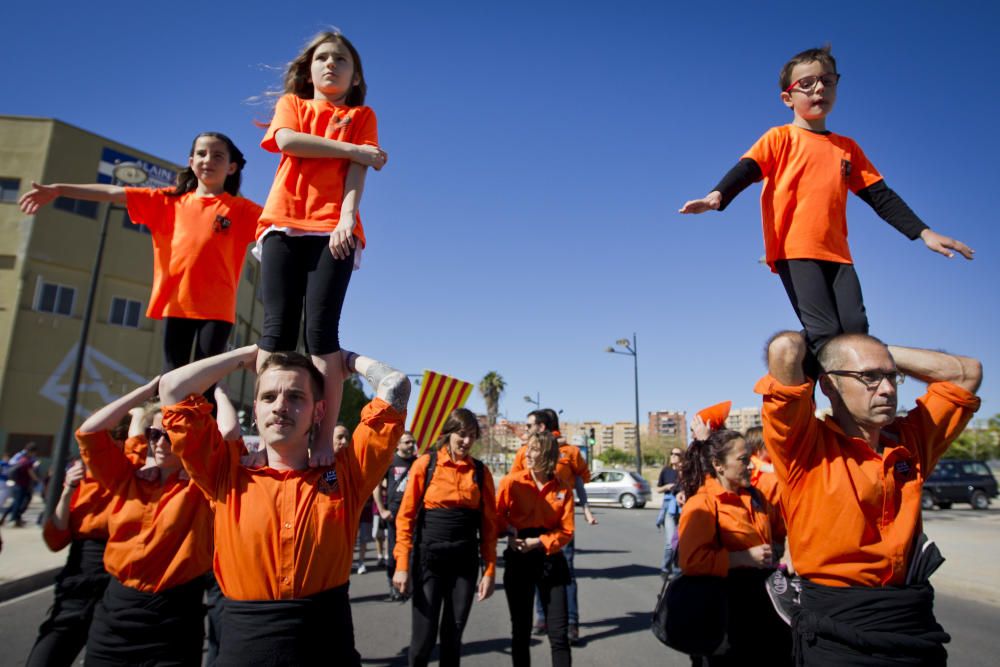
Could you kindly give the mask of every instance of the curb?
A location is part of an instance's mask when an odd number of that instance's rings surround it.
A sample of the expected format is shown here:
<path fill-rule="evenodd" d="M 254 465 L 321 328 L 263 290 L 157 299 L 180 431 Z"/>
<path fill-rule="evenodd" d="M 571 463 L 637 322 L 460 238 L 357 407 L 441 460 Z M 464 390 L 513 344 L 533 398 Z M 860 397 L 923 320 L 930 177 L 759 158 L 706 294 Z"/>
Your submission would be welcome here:
<path fill-rule="evenodd" d="M 0 602 L 4 602 L 40 589 L 53 584 L 56 576 L 63 568 L 59 567 L 33 574 L 25 577 L 0 584 Z"/>

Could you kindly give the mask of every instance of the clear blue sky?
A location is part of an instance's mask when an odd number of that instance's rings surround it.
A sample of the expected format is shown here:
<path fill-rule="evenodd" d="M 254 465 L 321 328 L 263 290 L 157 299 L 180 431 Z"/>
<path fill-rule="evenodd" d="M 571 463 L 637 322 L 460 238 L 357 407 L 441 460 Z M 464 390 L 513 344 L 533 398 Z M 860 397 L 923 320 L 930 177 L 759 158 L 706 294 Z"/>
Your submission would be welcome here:
<path fill-rule="evenodd" d="M 243 194 L 263 203 L 278 159 L 258 147 L 267 110 L 244 101 L 278 84 L 281 69 L 312 33 L 334 24 L 350 37 L 361 53 L 389 165 L 369 177 L 362 209 L 369 241 L 363 269 L 354 275 L 341 328 L 345 345 L 386 359 L 411 373 L 430 368 L 476 382 L 489 370 L 499 371 L 509 383 L 500 410 L 519 420 L 530 407 L 521 396 L 540 392 L 543 403 L 564 410 L 564 419 L 629 420 L 633 415 L 631 359 L 602 352 L 617 339 L 638 331 L 641 410 L 698 408 L 727 398 L 739 407 L 759 404 L 751 388 L 762 371 L 762 344 L 775 330 L 798 326 L 778 279 L 760 264 L 759 185 L 746 192 L 724 213 L 682 218 L 675 210 L 687 199 L 703 195 L 766 129 L 791 120 L 778 97 L 776 75 L 784 60 L 803 49 L 831 42 L 843 77 L 829 129 L 855 138 L 892 186 L 932 228 L 966 241 L 978 251 L 976 261 L 947 260 L 900 236 L 855 198 L 849 205 L 850 239 L 874 334 L 890 342 L 948 349 L 985 360 L 984 416 L 1000 412 L 998 334 L 997 131 L 1000 18 L 996 3 L 880 2 L 798 3 L 538 2 L 472 3 L 395 2 L 51 3 L 14 3 L 4 10 L 0 112 L 53 117 L 181 163 L 196 132 L 215 129 L 229 134 L 248 155 Z M 905 385 L 902 404 L 911 404 L 918 386 Z M 476 393 L 469 407 L 484 409 Z"/>

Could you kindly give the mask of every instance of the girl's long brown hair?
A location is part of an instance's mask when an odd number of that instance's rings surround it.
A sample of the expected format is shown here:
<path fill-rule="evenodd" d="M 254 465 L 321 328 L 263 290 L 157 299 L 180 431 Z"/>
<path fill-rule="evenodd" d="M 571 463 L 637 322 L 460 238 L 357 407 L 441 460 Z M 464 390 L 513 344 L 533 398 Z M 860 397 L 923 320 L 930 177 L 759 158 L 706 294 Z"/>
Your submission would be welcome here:
<path fill-rule="evenodd" d="M 704 441 L 694 440 L 684 454 L 680 475 L 681 485 L 688 498 L 692 497 L 703 484 L 706 476 L 716 476 L 713 464 L 717 462 L 723 462 L 731 449 L 734 441 L 744 438 L 741 433 L 731 430 L 723 429 L 714 432 Z"/>
<path fill-rule="evenodd" d="M 364 106 L 367 88 L 360 56 L 356 48 L 345 36 L 337 32 L 325 31 L 314 36 L 306 45 L 302 52 L 293 60 L 289 64 L 284 77 L 284 92 L 293 94 L 304 99 L 314 99 L 314 88 L 310 73 L 311 65 L 314 53 L 318 46 L 327 42 L 337 43 L 345 47 L 350 53 L 354 61 L 354 71 L 359 83 L 352 85 L 346 96 L 345 102 L 347 106 Z"/>

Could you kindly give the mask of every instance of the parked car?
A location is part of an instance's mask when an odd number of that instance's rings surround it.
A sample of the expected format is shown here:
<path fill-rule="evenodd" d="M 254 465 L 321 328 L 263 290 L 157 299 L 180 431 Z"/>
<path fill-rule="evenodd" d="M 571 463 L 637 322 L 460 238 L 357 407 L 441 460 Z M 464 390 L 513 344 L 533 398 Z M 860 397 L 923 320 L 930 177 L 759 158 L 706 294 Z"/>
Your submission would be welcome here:
<path fill-rule="evenodd" d="M 983 461 L 965 460 L 941 460 L 934 471 L 924 483 L 922 502 L 923 509 L 930 510 L 936 506 L 942 509 L 949 509 L 953 503 L 970 503 L 974 509 L 988 509 L 990 499 L 998 497 L 998 483 L 987 465 Z"/>
<path fill-rule="evenodd" d="M 647 481 L 636 473 L 631 471 L 605 470 L 592 475 L 591 481 L 584 485 L 587 493 L 589 502 L 593 504 L 620 504 L 624 509 L 641 508 L 651 499 L 651 489 Z"/>

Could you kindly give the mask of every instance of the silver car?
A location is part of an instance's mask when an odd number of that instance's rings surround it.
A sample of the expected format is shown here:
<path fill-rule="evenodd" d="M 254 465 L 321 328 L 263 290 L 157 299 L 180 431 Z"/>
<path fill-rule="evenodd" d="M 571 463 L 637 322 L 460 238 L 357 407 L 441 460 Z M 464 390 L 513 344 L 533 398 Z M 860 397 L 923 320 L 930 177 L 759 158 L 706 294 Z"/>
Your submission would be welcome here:
<path fill-rule="evenodd" d="M 592 475 L 591 481 L 584 485 L 587 493 L 589 502 L 595 504 L 620 504 L 624 509 L 641 508 L 651 499 L 651 491 L 649 483 L 637 473 L 631 471 L 605 470 Z"/>

